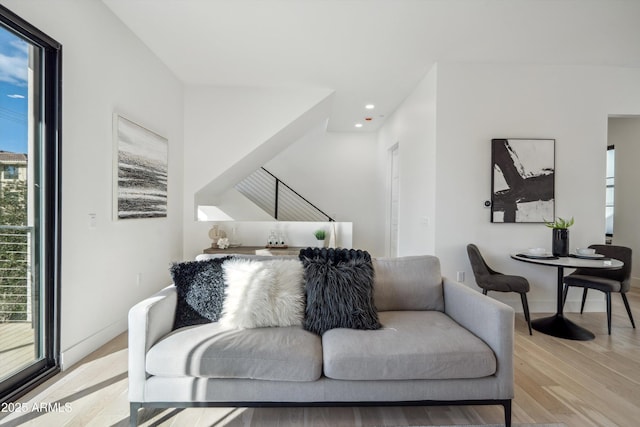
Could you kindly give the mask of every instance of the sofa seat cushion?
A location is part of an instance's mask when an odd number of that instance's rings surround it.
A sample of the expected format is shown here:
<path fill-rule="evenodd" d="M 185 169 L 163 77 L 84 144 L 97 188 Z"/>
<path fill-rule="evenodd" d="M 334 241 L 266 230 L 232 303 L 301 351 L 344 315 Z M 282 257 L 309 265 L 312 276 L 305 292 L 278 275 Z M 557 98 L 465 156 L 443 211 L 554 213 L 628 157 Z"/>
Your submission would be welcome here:
<path fill-rule="evenodd" d="M 146 357 L 147 372 L 152 375 L 169 377 L 238 378 L 283 381 L 315 381 L 322 375 L 322 351 L 320 337 L 297 326 L 230 330 L 222 327 L 217 323 L 207 324 L 184 328 L 174 331 L 150 348 Z"/>
<path fill-rule="evenodd" d="M 484 342 L 440 311 L 388 311 L 379 313 L 382 329 L 371 331 L 344 329 L 333 329 L 325 333 L 322 338 L 324 369 L 324 373 L 327 377 L 340 380 L 409 380 L 432 379 L 458 379 L 479 378 L 493 375 L 496 371 L 496 359 L 494 353 Z"/>

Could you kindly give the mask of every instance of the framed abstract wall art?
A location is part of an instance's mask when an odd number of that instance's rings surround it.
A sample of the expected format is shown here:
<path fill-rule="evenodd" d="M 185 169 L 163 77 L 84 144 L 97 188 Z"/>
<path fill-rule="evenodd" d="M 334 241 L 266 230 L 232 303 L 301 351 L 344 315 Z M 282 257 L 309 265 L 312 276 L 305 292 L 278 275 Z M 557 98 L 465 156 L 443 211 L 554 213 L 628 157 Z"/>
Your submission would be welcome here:
<path fill-rule="evenodd" d="M 119 115 L 114 114 L 114 219 L 159 218 L 167 216 L 168 151 L 168 140 L 161 136 Z"/>
<path fill-rule="evenodd" d="M 555 139 L 492 139 L 492 167 L 491 222 L 500 223 L 540 223 L 555 218 L 555 194 L 554 190 L 555 176 Z"/>

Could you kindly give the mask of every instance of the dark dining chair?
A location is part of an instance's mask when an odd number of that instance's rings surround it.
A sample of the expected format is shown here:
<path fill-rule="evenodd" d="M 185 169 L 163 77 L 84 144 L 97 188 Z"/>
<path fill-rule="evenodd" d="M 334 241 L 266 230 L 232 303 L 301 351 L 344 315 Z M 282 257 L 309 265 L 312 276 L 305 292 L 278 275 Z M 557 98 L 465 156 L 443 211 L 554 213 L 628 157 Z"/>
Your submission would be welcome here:
<path fill-rule="evenodd" d="M 510 292 L 515 292 L 520 294 L 525 318 L 528 325 L 529 334 L 532 335 L 531 323 L 527 297 L 526 295 L 530 288 L 529 282 L 526 278 L 519 276 L 503 274 L 492 269 L 487 265 L 478 248 L 474 243 L 467 245 L 467 251 L 477 285 L 481 288 L 484 295 L 489 291 Z"/>
<path fill-rule="evenodd" d="M 622 261 L 625 265 L 620 269 L 599 269 L 579 268 L 564 278 L 564 283 L 563 306 L 566 299 L 569 287 L 583 287 L 583 291 L 580 314 L 584 313 L 583 312 L 588 290 L 595 289 L 605 293 L 606 299 L 606 306 L 608 329 L 608 334 L 611 335 L 611 293 L 616 292 L 620 293 L 633 328 L 635 328 L 635 324 L 626 294 L 630 288 L 630 282 L 632 262 L 632 250 L 628 247 L 612 245 L 593 244 L 589 248 L 595 249 L 597 254 L 601 254 L 607 257 Z"/>

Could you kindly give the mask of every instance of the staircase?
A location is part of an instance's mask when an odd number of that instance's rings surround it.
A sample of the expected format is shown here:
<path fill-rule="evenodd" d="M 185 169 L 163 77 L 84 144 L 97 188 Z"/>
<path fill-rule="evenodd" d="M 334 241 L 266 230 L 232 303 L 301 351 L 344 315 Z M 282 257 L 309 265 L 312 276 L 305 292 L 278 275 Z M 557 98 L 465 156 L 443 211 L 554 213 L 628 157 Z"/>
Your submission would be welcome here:
<path fill-rule="evenodd" d="M 235 185 L 235 189 L 277 220 L 284 221 L 318 221 L 322 222 L 333 221 L 335 220 L 329 216 L 267 170 L 262 167 Z"/>

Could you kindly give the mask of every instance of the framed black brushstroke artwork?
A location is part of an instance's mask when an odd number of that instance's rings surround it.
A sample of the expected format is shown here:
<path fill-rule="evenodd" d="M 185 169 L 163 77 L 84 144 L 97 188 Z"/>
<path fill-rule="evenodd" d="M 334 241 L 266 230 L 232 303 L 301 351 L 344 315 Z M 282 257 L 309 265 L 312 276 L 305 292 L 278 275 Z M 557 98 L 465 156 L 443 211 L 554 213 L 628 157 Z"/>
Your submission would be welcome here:
<path fill-rule="evenodd" d="M 161 218 L 167 216 L 168 144 L 167 139 L 115 113 L 114 116 L 114 220 L 141 218 Z"/>
<path fill-rule="evenodd" d="M 492 179 L 491 222 L 498 223 L 539 223 L 555 218 L 555 194 L 554 190 L 555 174 L 555 139 L 492 139 Z"/>

